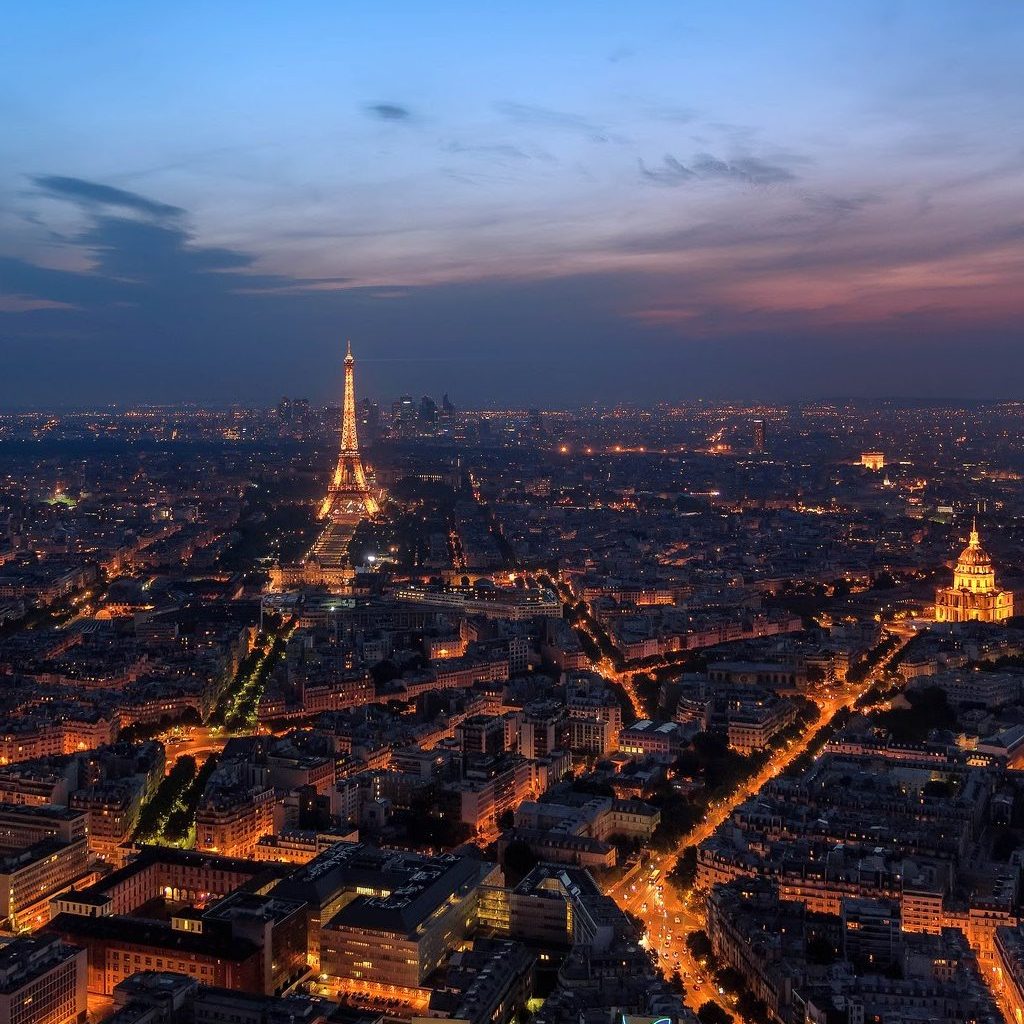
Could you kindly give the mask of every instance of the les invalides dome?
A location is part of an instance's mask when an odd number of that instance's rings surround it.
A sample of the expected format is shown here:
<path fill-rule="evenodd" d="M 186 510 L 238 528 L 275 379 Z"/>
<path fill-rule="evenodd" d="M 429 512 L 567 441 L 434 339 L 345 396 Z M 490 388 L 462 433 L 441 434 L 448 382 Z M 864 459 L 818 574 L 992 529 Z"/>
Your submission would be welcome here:
<path fill-rule="evenodd" d="M 959 555 L 954 573 L 952 586 L 939 589 L 936 594 L 935 617 L 938 622 L 988 621 L 1001 621 L 1013 616 L 1013 592 L 997 590 L 994 567 L 991 558 L 983 546 L 975 523 L 972 528 L 968 544 Z"/>

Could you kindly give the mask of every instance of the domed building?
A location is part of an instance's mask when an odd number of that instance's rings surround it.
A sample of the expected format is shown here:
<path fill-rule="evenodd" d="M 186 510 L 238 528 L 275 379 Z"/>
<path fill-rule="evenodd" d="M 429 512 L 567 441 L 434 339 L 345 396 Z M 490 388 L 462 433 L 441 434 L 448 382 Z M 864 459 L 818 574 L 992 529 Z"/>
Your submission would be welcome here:
<path fill-rule="evenodd" d="M 972 528 L 968 545 L 960 554 L 955 568 L 952 586 L 938 589 L 936 593 L 935 614 L 936 621 L 944 622 L 985 621 L 992 622 L 1005 620 L 1013 615 L 1013 592 L 997 590 L 994 568 L 990 557 L 983 547 L 975 523 Z"/>

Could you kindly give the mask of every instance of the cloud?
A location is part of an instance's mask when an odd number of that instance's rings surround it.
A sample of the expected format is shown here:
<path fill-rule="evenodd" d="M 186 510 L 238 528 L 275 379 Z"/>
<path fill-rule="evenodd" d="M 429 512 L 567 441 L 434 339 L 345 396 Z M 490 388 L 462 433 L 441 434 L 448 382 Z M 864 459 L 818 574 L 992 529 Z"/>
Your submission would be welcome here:
<path fill-rule="evenodd" d="M 531 155 L 522 148 L 511 144 L 468 144 L 455 141 L 444 143 L 441 149 L 447 153 L 475 155 L 502 160 L 526 160 L 531 159 Z"/>
<path fill-rule="evenodd" d="M 609 133 L 606 127 L 577 114 L 560 111 L 544 107 L 509 101 L 499 101 L 493 105 L 498 113 L 519 124 L 529 125 L 585 135 L 593 141 L 622 141 L 620 138 Z"/>
<path fill-rule="evenodd" d="M 73 309 L 74 307 L 67 303 L 62 303 L 51 300 L 32 298 L 14 294 L 0 295 L 0 313 L 18 313 L 35 312 L 41 310 L 64 309 Z"/>
<path fill-rule="evenodd" d="M 856 195 L 845 196 L 822 193 L 808 193 L 801 197 L 804 204 L 814 212 L 832 216 L 838 218 L 849 216 L 859 212 L 867 207 L 882 202 L 882 197 L 877 193 L 864 193 Z"/>
<path fill-rule="evenodd" d="M 115 217 L 99 217 L 93 227 L 78 237 L 79 244 L 91 250 L 97 257 L 99 272 L 117 278 L 166 282 L 230 271 L 244 270 L 252 264 L 253 258 L 246 254 L 225 248 L 194 246 L 188 233 L 180 229 Z"/>
<path fill-rule="evenodd" d="M 76 204 L 86 212 L 89 223 L 74 235 L 61 237 L 64 243 L 85 254 L 90 265 L 83 271 L 42 266 L 14 257 L 0 257 L 0 279 L 5 283 L 1 293 L 38 308 L 73 307 L 78 310 L 95 313 L 122 307 L 161 310 L 161 315 L 180 315 L 183 300 L 215 301 L 249 291 L 323 287 L 321 281 L 255 273 L 253 256 L 233 249 L 195 244 L 194 236 L 179 223 L 185 210 L 109 186 L 76 178 L 42 175 L 32 180 L 50 196 Z M 129 215 L 136 213 L 147 214 L 144 218 Z"/>
<path fill-rule="evenodd" d="M 661 166 L 651 168 L 646 165 L 642 159 L 639 162 L 641 174 L 647 180 L 655 184 L 667 186 L 675 186 L 696 178 L 696 174 L 671 155 L 666 155 Z"/>
<path fill-rule="evenodd" d="M 385 121 L 408 121 L 413 117 L 410 108 L 394 103 L 382 102 L 366 105 L 364 109 L 368 116 Z"/>
<path fill-rule="evenodd" d="M 128 210 L 158 218 L 177 218 L 185 213 L 181 208 L 149 199 L 136 193 L 74 177 L 51 175 L 36 175 L 31 180 L 37 188 L 55 198 L 67 199 L 88 207 L 112 207 Z"/>
<path fill-rule="evenodd" d="M 666 154 L 661 165 L 652 168 L 646 165 L 643 160 L 639 161 L 641 174 L 648 182 L 658 185 L 672 187 L 698 180 L 708 181 L 719 180 L 733 181 L 745 184 L 764 186 L 795 181 L 797 177 L 791 170 L 780 163 L 772 163 L 757 157 L 743 156 L 726 161 L 707 153 L 698 153 L 688 166 L 670 154 Z"/>
<path fill-rule="evenodd" d="M 759 185 L 767 185 L 796 180 L 796 175 L 787 168 L 779 164 L 773 164 L 756 157 L 740 157 L 730 161 L 723 160 L 706 153 L 695 155 L 692 166 L 695 173 L 701 178 L 734 180 Z"/>

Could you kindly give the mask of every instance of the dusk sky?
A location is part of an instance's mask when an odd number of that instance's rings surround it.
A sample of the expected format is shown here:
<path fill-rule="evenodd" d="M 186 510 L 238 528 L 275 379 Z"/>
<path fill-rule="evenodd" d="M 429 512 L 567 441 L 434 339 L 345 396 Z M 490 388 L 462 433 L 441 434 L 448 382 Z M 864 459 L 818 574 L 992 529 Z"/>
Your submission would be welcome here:
<path fill-rule="evenodd" d="M 361 392 L 388 402 L 400 392 L 450 394 L 457 405 L 567 406 L 591 401 L 640 403 L 697 397 L 948 396 L 1024 398 L 1024 9 L 1019 0 L 825 3 L 552 2 L 540 3 L 76 3 L 8 4 L 0 50 L 0 407 L 155 402 L 270 403 L 284 394 L 339 401 L 344 338 L 354 342 Z"/>

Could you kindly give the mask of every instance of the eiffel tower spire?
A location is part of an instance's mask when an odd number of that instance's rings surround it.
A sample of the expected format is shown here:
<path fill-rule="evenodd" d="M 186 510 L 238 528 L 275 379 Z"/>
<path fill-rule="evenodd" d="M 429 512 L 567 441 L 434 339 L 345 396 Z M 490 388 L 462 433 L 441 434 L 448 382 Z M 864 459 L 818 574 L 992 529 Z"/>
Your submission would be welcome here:
<path fill-rule="evenodd" d="M 347 344 L 347 351 L 344 363 L 345 369 L 343 411 L 341 443 L 341 452 L 342 456 L 350 454 L 358 457 L 358 446 L 354 389 L 354 359 L 351 349 L 350 340 Z"/>

